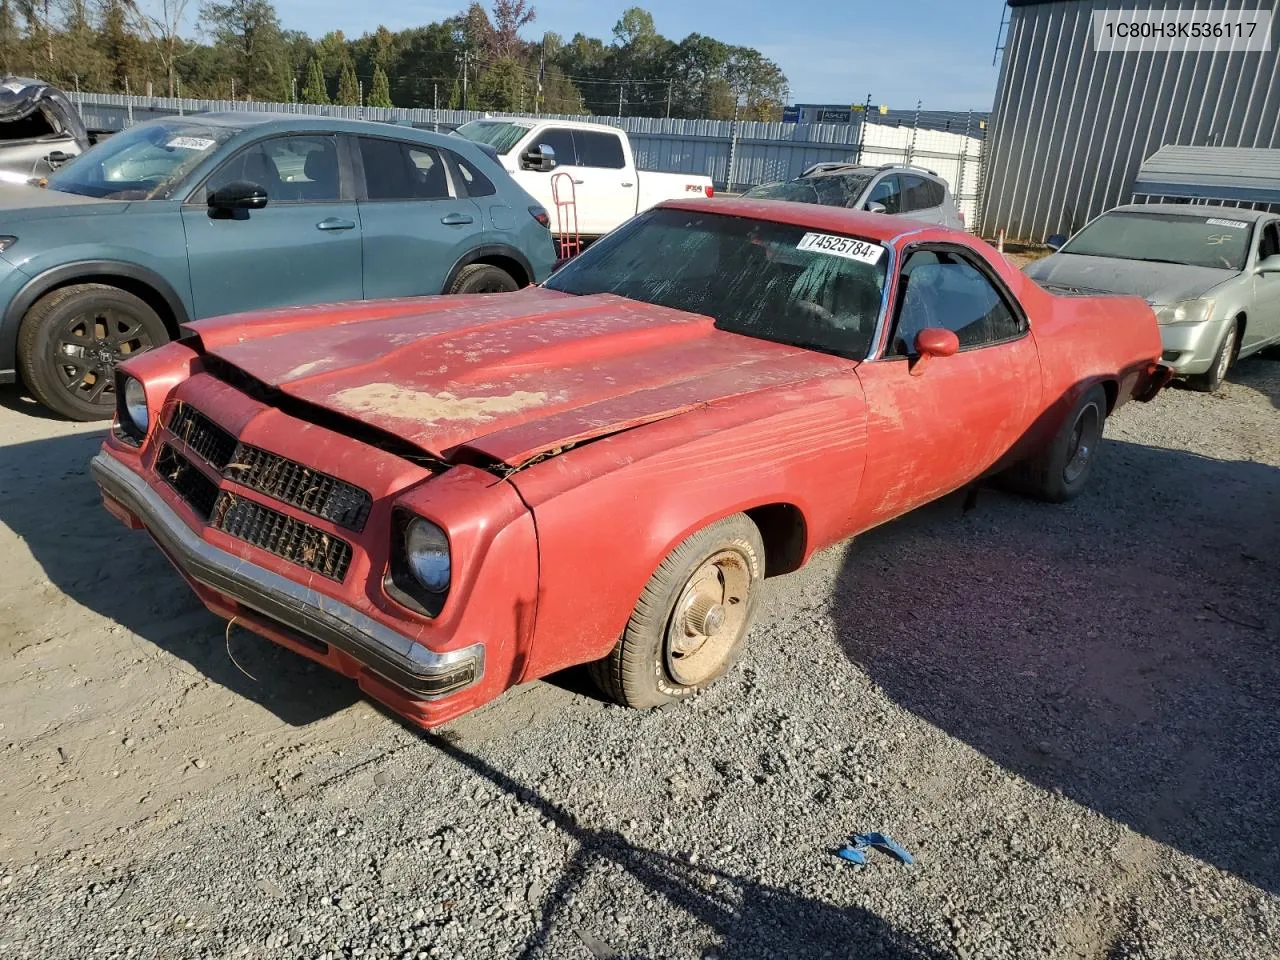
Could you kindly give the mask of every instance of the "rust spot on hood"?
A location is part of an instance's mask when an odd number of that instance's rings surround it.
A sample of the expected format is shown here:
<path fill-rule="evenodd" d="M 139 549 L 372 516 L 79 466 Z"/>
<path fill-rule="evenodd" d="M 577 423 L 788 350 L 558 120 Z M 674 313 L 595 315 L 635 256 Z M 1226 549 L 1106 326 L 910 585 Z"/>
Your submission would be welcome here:
<path fill-rule="evenodd" d="M 545 403 L 548 396 L 546 392 L 516 391 L 505 395 L 460 397 L 450 392 L 431 393 L 401 386 L 393 383 L 380 382 L 343 389 L 333 395 L 332 401 L 335 406 L 357 415 L 378 415 L 393 419 L 431 422 L 464 420 L 482 422 L 494 419 L 497 415 L 514 413 Z"/>

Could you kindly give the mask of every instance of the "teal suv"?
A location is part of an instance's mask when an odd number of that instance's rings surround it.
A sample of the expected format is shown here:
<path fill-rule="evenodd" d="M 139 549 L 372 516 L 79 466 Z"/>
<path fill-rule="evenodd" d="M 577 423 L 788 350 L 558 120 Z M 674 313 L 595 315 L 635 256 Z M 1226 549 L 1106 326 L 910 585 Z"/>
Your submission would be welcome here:
<path fill-rule="evenodd" d="M 0 184 L 0 383 L 20 380 L 36 399 L 60 414 L 79 420 L 106 418 L 114 411 L 114 365 L 122 359 L 177 337 L 180 324 L 192 319 L 279 306 L 450 293 L 496 293 L 540 282 L 551 273 L 555 256 L 546 212 L 479 146 L 463 139 L 385 124 L 306 116 L 230 113 L 168 118 L 141 124 L 94 147 L 49 177 L 46 185 Z"/>

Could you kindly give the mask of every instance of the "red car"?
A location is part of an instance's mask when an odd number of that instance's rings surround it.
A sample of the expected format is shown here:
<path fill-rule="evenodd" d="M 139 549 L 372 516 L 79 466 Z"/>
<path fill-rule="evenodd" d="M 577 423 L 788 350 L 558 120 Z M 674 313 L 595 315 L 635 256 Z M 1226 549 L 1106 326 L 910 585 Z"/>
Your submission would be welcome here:
<path fill-rule="evenodd" d="M 362 689 L 418 725 L 441 724 L 521 683 L 588 662 L 605 692 L 625 705 L 653 706 L 693 695 L 727 670 L 742 648 L 765 576 L 794 570 L 815 552 L 995 472 L 1041 499 L 1066 501 L 1089 480 L 1106 415 L 1131 398 L 1149 399 L 1166 380 L 1155 317 L 1139 298 L 1063 298 L 1046 293 L 986 244 L 961 233 L 876 214 L 770 201 L 701 201 L 665 203 L 604 238 L 540 287 L 509 295 L 413 299 L 279 310 L 191 323 L 184 339 L 130 360 L 119 371 L 117 423 L 91 467 L 109 510 L 131 527 L 146 529 L 211 610 L 356 680 Z"/>

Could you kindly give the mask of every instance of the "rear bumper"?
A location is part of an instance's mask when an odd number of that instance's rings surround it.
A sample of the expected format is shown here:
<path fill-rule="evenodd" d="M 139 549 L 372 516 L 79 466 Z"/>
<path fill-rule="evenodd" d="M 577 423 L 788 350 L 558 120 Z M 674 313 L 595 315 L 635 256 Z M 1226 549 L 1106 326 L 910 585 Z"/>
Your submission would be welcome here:
<path fill-rule="evenodd" d="M 283 631 L 313 639 L 338 650 L 415 701 L 429 701 L 449 696 L 477 683 L 484 675 L 485 645 L 481 642 L 456 650 L 438 653 L 374 620 L 350 606 L 221 549 L 203 540 L 140 476 L 106 452 L 100 452 L 91 461 L 91 471 L 106 500 L 109 510 L 127 523 L 144 527 L 183 575 L 196 586 L 202 597 L 219 614 L 236 605 L 264 617 L 272 640 Z M 231 604 L 210 602 L 206 590 Z M 391 705 L 407 713 L 402 703 Z"/>

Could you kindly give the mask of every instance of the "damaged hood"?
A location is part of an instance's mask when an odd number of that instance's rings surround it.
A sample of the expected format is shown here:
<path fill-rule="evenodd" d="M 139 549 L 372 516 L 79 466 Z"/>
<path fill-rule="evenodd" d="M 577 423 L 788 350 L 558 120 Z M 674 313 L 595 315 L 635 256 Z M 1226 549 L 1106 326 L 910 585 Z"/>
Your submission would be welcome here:
<path fill-rule="evenodd" d="M 716 330 L 710 318 L 605 295 L 579 297 L 533 288 L 513 295 L 444 297 L 281 310 L 191 323 L 206 352 L 294 398 L 397 435 L 434 457 L 447 460 L 465 448 L 514 467 L 555 448 L 669 417 L 718 400 L 852 369 L 849 360 Z"/>
<path fill-rule="evenodd" d="M 1198 297 L 1214 287 L 1237 276 L 1238 272 L 1230 269 L 1057 253 L 1028 265 L 1025 273 L 1042 286 L 1091 293 L 1107 293 L 1141 296 L 1151 305 L 1164 305 Z"/>

